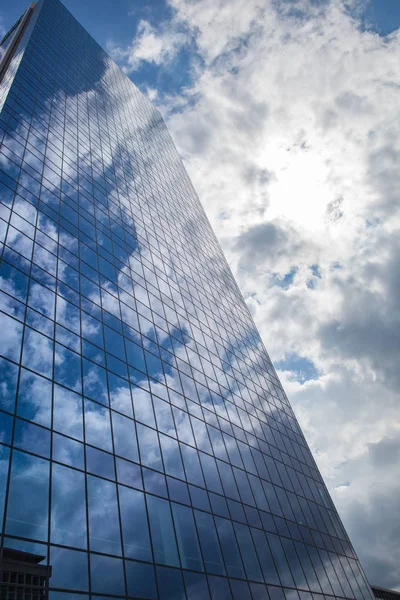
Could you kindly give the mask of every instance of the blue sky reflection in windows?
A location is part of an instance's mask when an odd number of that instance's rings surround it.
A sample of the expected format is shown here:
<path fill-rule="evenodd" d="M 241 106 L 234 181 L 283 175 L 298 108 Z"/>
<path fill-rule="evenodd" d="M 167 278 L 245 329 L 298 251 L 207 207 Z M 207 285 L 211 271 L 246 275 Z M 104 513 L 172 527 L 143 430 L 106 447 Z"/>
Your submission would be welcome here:
<path fill-rule="evenodd" d="M 281 599 L 371 598 L 370 589 L 243 299 L 161 117 L 155 109 L 58 0 L 42 0 L 32 13 L 2 80 L 0 91 L 1 314 L 0 512 L 3 555 L 29 556 L 35 564 L 51 566 L 47 580 L 51 600 L 68 598 L 227 599 Z M 19 588 L 3 570 L 2 595 Z"/>

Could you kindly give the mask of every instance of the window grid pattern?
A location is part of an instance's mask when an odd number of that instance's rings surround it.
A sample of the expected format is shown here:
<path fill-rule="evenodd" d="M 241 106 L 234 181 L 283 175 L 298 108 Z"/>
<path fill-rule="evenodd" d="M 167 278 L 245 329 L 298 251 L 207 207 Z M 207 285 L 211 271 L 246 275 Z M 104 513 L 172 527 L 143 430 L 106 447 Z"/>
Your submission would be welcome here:
<path fill-rule="evenodd" d="M 96 597 L 130 598 L 273 599 L 371 598 L 370 589 L 258 333 L 159 113 L 57 0 L 43 0 L 36 9 L 0 93 L 4 105 L 0 115 L 0 201 L 1 265 L 0 318 L 2 331 L 0 421 L 0 515 L 3 528 L 2 546 L 45 556 L 43 563 L 51 565 L 50 599 Z"/>
<path fill-rule="evenodd" d="M 4 600 L 45 600 L 46 596 L 46 591 L 44 586 L 45 582 L 44 577 L 40 582 L 40 577 L 28 574 L 23 574 L 12 572 L 8 572 L 4 570 L 0 576 L 0 588 L 1 598 Z"/>
<path fill-rule="evenodd" d="M 379 600 L 399 600 L 400 596 L 400 592 L 399 592 L 395 590 L 386 589 L 373 586 L 371 586 L 371 589 L 373 593 L 375 598 Z"/>

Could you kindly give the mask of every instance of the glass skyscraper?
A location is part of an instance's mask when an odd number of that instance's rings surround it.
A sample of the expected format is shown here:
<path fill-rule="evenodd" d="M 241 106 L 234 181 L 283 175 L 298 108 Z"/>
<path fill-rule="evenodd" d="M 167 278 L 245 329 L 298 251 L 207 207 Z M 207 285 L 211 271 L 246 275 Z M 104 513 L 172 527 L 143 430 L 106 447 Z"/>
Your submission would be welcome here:
<path fill-rule="evenodd" d="M 159 112 L 110 59 L 58 0 L 43 0 L 30 8 L 0 44 L 0 230 L 1 236 L 0 291 L 0 517 L 1 528 L 0 599 L 98 600 L 104 598 L 179 600 L 283 600 L 372 599 L 371 591 L 258 333 Z"/>

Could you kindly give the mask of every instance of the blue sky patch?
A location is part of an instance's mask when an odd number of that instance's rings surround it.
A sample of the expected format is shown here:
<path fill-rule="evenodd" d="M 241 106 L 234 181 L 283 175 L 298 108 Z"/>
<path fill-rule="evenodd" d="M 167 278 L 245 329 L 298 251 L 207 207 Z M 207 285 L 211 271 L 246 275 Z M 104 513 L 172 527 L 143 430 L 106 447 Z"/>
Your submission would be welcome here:
<path fill-rule="evenodd" d="M 375 32 L 384 37 L 388 35 L 399 28 L 400 18 L 400 4 L 399 0 L 365 0 L 364 4 L 357 8 L 354 15 L 360 22 L 360 26 L 362 30 Z M 349 10 L 350 14 L 354 11 Z"/>
<path fill-rule="evenodd" d="M 275 284 L 280 287 L 286 290 L 287 289 L 292 285 L 295 276 L 297 272 L 297 267 L 292 267 L 291 270 L 282 277 L 282 276 L 276 273 L 272 274 L 275 280 Z"/>
<path fill-rule="evenodd" d="M 276 370 L 289 371 L 293 373 L 293 379 L 302 384 L 310 380 L 318 379 L 319 373 L 312 361 L 305 357 L 300 356 L 296 353 L 285 354 L 285 359 L 279 361 L 275 364 Z"/>
<path fill-rule="evenodd" d="M 319 266 L 318 264 L 314 264 L 309 267 L 310 270 L 312 275 L 312 278 L 308 279 L 307 282 L 307 287 L 311 289 L 315 289 L 317 287 L 318 281 L 322 277 L 320 271 Z"/>

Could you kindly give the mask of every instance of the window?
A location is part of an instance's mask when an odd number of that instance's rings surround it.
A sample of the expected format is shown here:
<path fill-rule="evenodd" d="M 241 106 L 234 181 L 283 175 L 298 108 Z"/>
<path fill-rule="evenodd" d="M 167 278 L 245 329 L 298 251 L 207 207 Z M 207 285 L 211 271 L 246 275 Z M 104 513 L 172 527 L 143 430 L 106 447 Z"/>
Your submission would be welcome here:
<path fill-rule="evenodd" d="M 18 451 L 13 452 L 10 486 L 6 528 L 7 533 L 18 536 L 39 540 L 47 540 L 48 511 L 49 503 L 49 461 Z"/>
<path fill-rule="evenodd" d="M 147 502 L 153 546 L 154 555 L 156 562 L 167 565 L 174 566 L 180 566 L 178 552 L 176 545 L 175 537 L 169 502 L 165 500 L 151 496 L 147 496 Z"/>
<path fill-rule="evenodd" d="M 194 519 L 192 509 L 178 504 L 172 503 L 172 511 L 174 520 L 177 539 L 181 558 L 182 566 L 186 568 L 200 571 L 204 570 Z"/>

